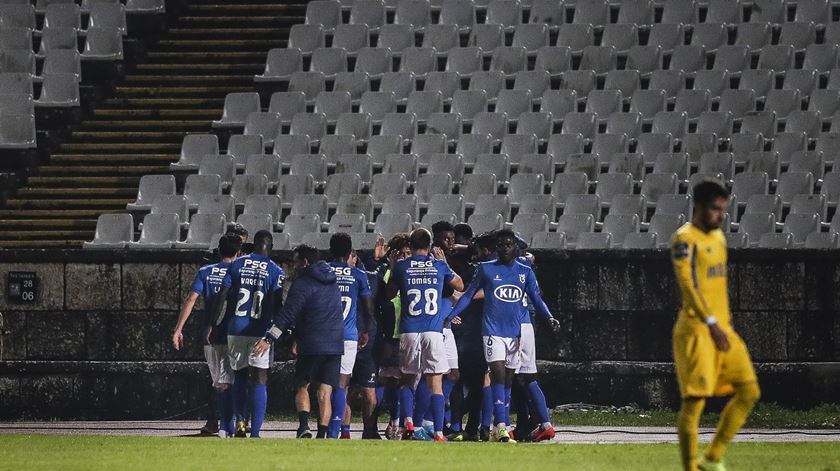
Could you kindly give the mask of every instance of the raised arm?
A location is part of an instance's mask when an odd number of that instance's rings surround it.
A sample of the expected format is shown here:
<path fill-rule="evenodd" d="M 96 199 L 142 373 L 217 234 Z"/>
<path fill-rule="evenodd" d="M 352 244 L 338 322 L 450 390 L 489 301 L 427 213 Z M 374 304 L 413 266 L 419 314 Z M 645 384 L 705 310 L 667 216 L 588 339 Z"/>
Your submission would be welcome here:
<path fill-rule="evenodd" d="M 526 281 L 525 290 L 530 302 L 534 309 L 537 316 L 545 320 L 551 320 L 553 317 L 544 301 L 541 297 L 541 293 L 534 273 L 531 269 L 528 274 Z"/>
<path fill-rule="evenodd" d="M 468 307 L 476 293 L 481 287 L 483 278 L 481 268 L 478 267 L 472 281 L 444 321 L 450 321 L 458 316 Z M 463 282 L 458 276 L 458 280 L 463 288 Z"/>
<path fill-rule="evenodd" d="M 294 283 L 290 288 L 285 302 L 282 308 L 274 318 L 271 326 L 266 333 L 266 337 L 269 337 L 276 341 L 285 330 L 294 326 L 299 316 L 307 302 L 307 298 L 302 289 L 295 289 Z"/>

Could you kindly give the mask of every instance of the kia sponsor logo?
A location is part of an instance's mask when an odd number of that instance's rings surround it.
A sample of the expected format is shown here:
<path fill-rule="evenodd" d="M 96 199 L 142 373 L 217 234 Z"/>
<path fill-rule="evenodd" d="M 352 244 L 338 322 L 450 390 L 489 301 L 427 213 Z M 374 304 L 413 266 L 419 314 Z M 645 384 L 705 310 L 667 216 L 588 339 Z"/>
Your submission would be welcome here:
<path fill-rule="evenodd" d="M 513 303 L 521 301 L 523 296 L 523 292 L 521 288 L 514 285 L 507 284 L 505 285 L 501 285 L 495 288 L 493 292 L 495 297 L 499 300 L 504 302 Z"/>

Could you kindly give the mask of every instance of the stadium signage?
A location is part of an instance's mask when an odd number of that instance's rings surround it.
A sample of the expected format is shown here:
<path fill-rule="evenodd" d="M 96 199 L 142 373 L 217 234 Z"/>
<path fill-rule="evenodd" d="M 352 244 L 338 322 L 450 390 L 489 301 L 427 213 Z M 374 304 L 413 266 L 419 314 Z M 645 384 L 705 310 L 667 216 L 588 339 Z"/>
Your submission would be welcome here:
<path fill-rule="evenodd" d="M 34 303 L 38 296 L 38 278 L 36 272 L 9 272 L 7 282 L 7 296 L 10 302 L 27 303 Z"/>

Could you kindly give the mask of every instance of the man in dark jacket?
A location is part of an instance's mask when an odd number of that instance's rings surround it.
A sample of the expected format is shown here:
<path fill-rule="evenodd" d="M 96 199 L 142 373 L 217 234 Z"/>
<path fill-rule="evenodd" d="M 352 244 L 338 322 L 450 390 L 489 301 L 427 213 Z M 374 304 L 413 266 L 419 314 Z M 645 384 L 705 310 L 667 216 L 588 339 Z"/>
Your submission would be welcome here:
<path fill-rule="evenodd" d="M 298 355 L 295 374 L 297 381 L 297 386 L 295 402 L 300 424 L 297 434 L 298 438 L 311 438 L 308 423 L 310 410 L 309 383 L 318 383 L 317 397 L 319 406 L 317 438 L 326 438 L 331 412 L 331 392 L 338 384 L 342 354 L 344 350 L 344 327 L 341 298 L 336 276 L 332 268 L 320 258 L 318 250 L 302 244 L 294 250 L 295 269 L 298 274 L 289 291 L 282 309 L 275 317 L 264 338 L 257 343 L 254 349 L 257 354 L 270 348 L 272 342 L 278 339 L 285 329 L 295 328 Z"/>

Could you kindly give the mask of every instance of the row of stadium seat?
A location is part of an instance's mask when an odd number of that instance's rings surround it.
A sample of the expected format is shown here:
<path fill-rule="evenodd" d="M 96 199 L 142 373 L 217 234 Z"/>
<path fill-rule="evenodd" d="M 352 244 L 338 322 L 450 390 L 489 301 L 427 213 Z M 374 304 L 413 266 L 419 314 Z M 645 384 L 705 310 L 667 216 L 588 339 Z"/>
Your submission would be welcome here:
<path fill-rule="evenodd" d="M 330 30 L 343 23 L 381 26 L 387 21 L 421 27 L 434 23 L 466 26 L 476 23 L 476 10 L 485 11 L 490 20 L 507 19 L 514 23 L 519 10 L 525 11 L 530 22 L 557 25 L 565 23 L 594 25 L 599 27 L 614 23 L 629 23 L 643 25 L 658 23 L 684 23 L 717 22 L 735 24 L 743 21 L 781 23 L 789 20 L 802 22 L 829 23 L 832 19 L 831 3 L 827 0 L 801 0 L 787 3 L 783 0 L 759 0 L 744 2 L 737 0 L 715 0 L 700 2 L 692 0 L 668 0 L 660 3 L 650 0 L 625 0 L 614 2 L 606 0 L 577 0 L 566 2 L 559 0 L 502 1 L 498 0 L 434 0 L 359 0 L 343 2 L 331 0 L 316 0 L 307 5 L 305 24 L 318 24 Z M 387 15 L 388 6 L 395 11 L 393 15 Z M 346 14 L 342 11 L 343 7 L 349 7 Z"/>

